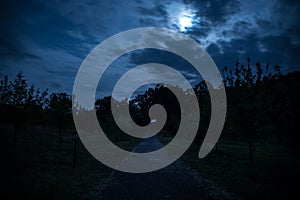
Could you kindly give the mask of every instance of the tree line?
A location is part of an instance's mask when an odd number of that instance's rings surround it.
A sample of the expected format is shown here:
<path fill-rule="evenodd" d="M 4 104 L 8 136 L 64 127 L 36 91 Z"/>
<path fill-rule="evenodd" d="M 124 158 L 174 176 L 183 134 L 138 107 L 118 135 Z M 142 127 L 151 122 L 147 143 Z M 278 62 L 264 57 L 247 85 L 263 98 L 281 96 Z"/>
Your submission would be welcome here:
<path fill-rule="evenodd" d="M 71 96 L 66 93 L 55 93 L 49 94 L 47 90 L 42 91 L 34 85 L 29 85 L 21 71 L 16 76 L 14 80 L 10 81 L 6 75 L 0 82 L 0 107 L 1 113 L 0 118 L 0 122 L 14 125 L 14 140 L 16 144 L 18 132 L 22 129 L 38 125 L 53 126 L 58 127 L 60 145 L 62 138 L 62 129 L 68 127 L 72 124 L 71 107 Z"/>
<path fill-rule="evenodd" d="M 224 67 L 222 71 L 227 97 L 227 112 L 226 121 L 222 135 L 222 138 L 228 138 L 234 141 L 246 141 L 249 147 L 249 158 L 252 162 L 254 145 L 257 142 L 274 142 L 297 148 L 298 135 L 298 122 L 299 104 L 300 72 L 294 72 L 286 74 L 281 73 L 280 66 L 276 65 L 272 68 L 268 63 L 263 65 L 258 61 L 253 65 L 249 57 L 245 65 L 238 62 L 232 67 Z M 55 126 L 58 130 L 58 138 L 61 145 L 62 130 L 69 127 L 73 127 L 72 114 L 71 110 L 72 106 L 72 96 L 66 93 L 55 93 L 49 94 L 47 90 L 42 91 L 34 85 L 29 85 L 21 71 L 19 72 L 13 81 L 9 80 L 6 75 L 0 82 L 0 106 L 1 112 L 0 119 L 1 123 L 9 123 L 13 124 L 15 128 L 14 139 L 17 140 L 18 131 L 22 128 L 36 125 Z M 174 94 L 167 88 L 161 85 L 156 85 L 156 87 L 147 89 L 144 94 L 139 94 L 129 101 L 129 107 L 131 116 L 136 123 L 142 126 L 147 125 L 150 121 L 148 114 L 149 108 L 154 104 L 162 104 L 165 108 L 168 115 L 166 124 L 163 129 L 170 134 L 175 134 L 180 123 L 180 106 Z M 209 123 L 211 111 L 210 106 L 210 99 L 206 83 L 202 81 L 193 87 L 193 89 L 198 99 L 200 108 L 201 118 L 199 125 L 198 135 L 195 142 L 201 141 L 205 134 Z M 111 101 L 111 97 L 105 97 L 95 101 L 95 107 L 100 124 L 101 124 L 111 132 L 119 131 L 115 126 L 110 107 Z"/>

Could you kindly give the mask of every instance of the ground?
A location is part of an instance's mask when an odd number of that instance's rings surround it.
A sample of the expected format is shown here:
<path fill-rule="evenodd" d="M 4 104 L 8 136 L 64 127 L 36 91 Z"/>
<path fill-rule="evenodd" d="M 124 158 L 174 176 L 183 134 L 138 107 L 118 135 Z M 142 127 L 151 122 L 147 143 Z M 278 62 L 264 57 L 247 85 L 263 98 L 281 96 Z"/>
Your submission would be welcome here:
<path fill-rule="evenodd" d="M 192 145 L 180 159 L 164 169 L 146 174 L 130 174 L 116 171 L 104 165 L 91 156 L 78 140 L 76 165 L 73 169 L 73 148 L 72 131 L 64 130 L 63 135 L 65 139 L 60 147 L 58 137 L 58 132 L 57 128 L 39 127 L 34 127 L 20 130 L 17 135 L 17 142 L 14 141 L 13 127 L 8 125 L 0 125 L 1 137 L 1 151 L 3 155 L 1 164 L 4 184 L 3 193 L 11 199 L 62 199 L 66 200 L 91 199 L 273 199 L 291 199 L 298 191 L 297 179 L 299 180 L 300 159 L 299 152 L 286 145 L 282 145 L 259 143 L 255 143 L 254 160 L 253 164 L 249 164 L 247 144 L 242 142 L 219 140 L 219 151 L 213 151 L 203 159 L 199 159 L 197 155 L 200 147 L 198 143 Z M 150 150 L 154 146 L 159 147 L 165 144 L 164 138 L 153 138 L 143 142 L 137 143 L 130 141 L 117 142 L 116 144 L 138 152 Z M 171 140 L 167 137 L 166 141 Z"/>
<path fill-rule="evenodd" d="M 138 200 L 142 199 L 146 200 L 167 199 L 177 199 L 179 200 L 184 199 L 191 200 L 195 199 L 199 200 L 212 199 L 234 199 L 234 197 L 230 195 L 220 188 L 219 188 L 214 184 L 202 178 L 194 171 L 189 168 L 185 163 L 180 160 L 178 160 L 166 167 L 157 171 L 146 173 L 136 174 L 114 171 L 110 180 L 103 185 L 100 185 L 94 195 L 93 199 L 115 200 L 124 199 Z M 155 137 L 143 141 L 137 145 L 133 150 L 137 152 L 145 152 L 162 147 L 164 145 Z"/>

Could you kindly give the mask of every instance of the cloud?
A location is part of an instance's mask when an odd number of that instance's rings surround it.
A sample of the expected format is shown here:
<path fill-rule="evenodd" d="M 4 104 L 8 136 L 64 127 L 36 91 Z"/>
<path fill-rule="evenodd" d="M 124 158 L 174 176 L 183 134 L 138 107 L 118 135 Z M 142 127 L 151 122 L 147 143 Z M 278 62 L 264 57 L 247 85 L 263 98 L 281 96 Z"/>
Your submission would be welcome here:
<path fill-rule="evenodd" d="M 76 39 L 83 40 L 85 40 L 87 37 L 86 36 L 81 33 L 83 32 L 76 30 L 66 30 L 66 33 L 72 37 Z"/>
<path fill-rule="evenodd" d="M 236 60 L 244 61 L 247 57 L 284 66 L 282 71 L 300 70 L 299 53 L 300 49 L 300 2 L 293 0 L 268 0 L 264 1 L 238 0 L 211 1 L 179 0 L 174 1 L 168 0 L 155 1 L 141 0 L 125 1 L 121 0 L 103 1 L 92 0 L 82 1 L 76 0 L 72 1 L 58 0 L 49 1 L 37 0 L 30 0 L 20 1 L 12 0 L 2 4 L 0 11 L 0 74 L 14 76 L 19 70 L 23 70 L 28 79 L 40 87 L 48 87 L 53 90 L 62 90 L 71 91 L 75 75 L 82 61 L 93 48 L 102 41 L 113 35 L 126 30 L 146 26 L 155 26 L 171 28 L 185 33 L 198 41 L 210 54 L 219 67 L 232 66 Z M 106 93 L 110 91 L 112 85 L 124 72 L 137 64 L 155 60 L 174 67 L 179 70 L 191 81 L 197 81 L 189 67 L 182 62 L 164 54 L 144 52 L 143 57 L 133 53 L 130 58 L 122 58 L 113 65 L 106 74 L 110 77 L 101 81 Z M 192 17 L 192 26 L 183 30 L 178 23 L 178 19 L 185 15 Z"/>
<path fill-rule="evenodd" d="M 40 55 L 32 57 L 24 55 L 18 60 L 10 59 L 6 58 L 5 62 L 1 62 L 2 69 L 4 69 L 6 75 L 10 75 L 11 78 L 16 75 L 17 72 L 21 70 L 24 74 L 29 82 L 29 83 L 34 84 L 44 89 L 48 88 L 52 91 L 71 91 L 75 76 L 78 68 L 82 60 L 79 58 L 69 53 L 62 49 L 54 48 L 48 48 L 45 52 L 45 49 L 33 43 L 31 44 L 27 44 L 27 48 L 30 49 L 33 55 Z"/>
<path fill-rule="evenodd" d="M 42 1 L 45 5 L 47 7 L 66 19 L 71 23 L 73 28 L 76 27 L 76 36 L 80 35 L 81 38 L 85 37 L 93 40 L 97 43 L 108 37 L 112 35 L 131 28 L 135 28 L 139 27 L 139 17 L 135 1 L 124 1 L 120 0 L 104 1 L 89 0 L 84 2 L 79 0 L 69 1 L 59 0 L 49 2 Z M 71 33 L 74 37 L 74 32 Z M 70 34 L 70 30 L 68 30 L 69 34 Z"/>
<path fill-rule="evenodd" d="M 275 64 L 281 64 L 283 67 L 288 66 L 286 71 L 295 70 L 299 70 L 299 60 L 296 55 L 299 53 L 300 30 L 299 21 L 300 16 L 299 7 L 299 3 L 295 1 L 291 1 L 287 2 L 282 0 L 273 1 L 253 1 L 248 0 L 239 2 L 235 1 L 226 1 L 224 6 L 220 6 L 218 1 L 211 2 L 209 7 L 214 8 L 220 17 L 215 19 L 210 9 L 203 12 L 199 11 L 199 17 L 202 16 L 203 22 L 200 21 L 198 25 L 188 33 L 195 38 L 205 47 L 219 66 L 224 66 L 229 64 L 233 65 L 236 59 L 243 59 L 251 57 Z M 194 3 L 198 10 L 205 10 L 205 5 L 207 8 L 207 3 L 201 1 L 201 3 Z M 203 29 L 200 28 L 203 23 Z M 219 5 L 221 8 L 217 8 Z"/>

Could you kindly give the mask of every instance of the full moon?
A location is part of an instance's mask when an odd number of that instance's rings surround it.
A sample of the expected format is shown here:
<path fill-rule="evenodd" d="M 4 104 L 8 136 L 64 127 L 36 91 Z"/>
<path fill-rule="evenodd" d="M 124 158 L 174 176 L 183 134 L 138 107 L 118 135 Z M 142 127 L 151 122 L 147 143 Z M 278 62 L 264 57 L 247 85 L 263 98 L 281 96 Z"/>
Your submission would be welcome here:
<path fill-rule="evenodd" d="M 179 20 L 179 27 L 181 31 L 186 31 L 186 29 L 192 26 L 192 18 L 188 17 L 181 17 Z"/>

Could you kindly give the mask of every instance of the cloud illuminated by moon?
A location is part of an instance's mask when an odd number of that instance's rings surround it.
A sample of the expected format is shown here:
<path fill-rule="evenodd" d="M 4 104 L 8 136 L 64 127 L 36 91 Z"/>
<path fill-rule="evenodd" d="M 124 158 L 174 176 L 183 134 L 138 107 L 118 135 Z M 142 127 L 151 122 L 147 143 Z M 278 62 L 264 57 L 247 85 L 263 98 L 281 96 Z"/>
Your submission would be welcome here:
<path fill-rule="evenodd" d="M 192 20 L 194 20 L 190 17 L 183 17 L 179 18 L 179 27 L 181 31 L 186 31 L 187 28 L 192 27 Z"/>
<path fill-rule="evenodd" d="M 170 23 L 174 26 L 179 29 L 179 31 L 183 32 L 187 31 L 188 28 L 192 28 L 193 26 L 198 20 L 196 17 L 196 10 L 191 7 L 189 7 L 185 4 L 177 2 L 174 2 L 169 5 L 167 10 L 169 15 L 170 21 Z"/>

